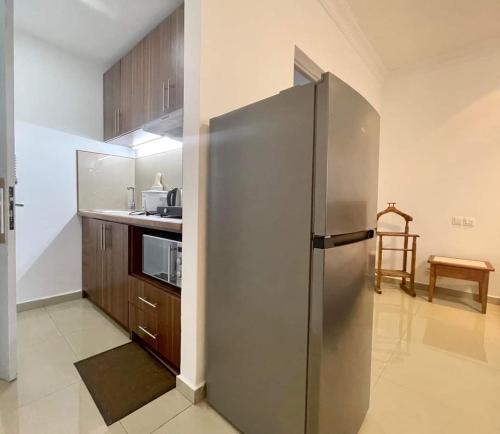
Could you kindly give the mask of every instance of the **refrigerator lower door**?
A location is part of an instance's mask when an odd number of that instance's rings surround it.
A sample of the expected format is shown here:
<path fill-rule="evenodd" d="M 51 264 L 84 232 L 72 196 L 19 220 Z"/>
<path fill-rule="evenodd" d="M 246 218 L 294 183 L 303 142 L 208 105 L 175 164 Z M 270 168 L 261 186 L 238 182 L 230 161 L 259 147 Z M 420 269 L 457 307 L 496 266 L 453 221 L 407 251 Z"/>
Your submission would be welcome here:
<path fill-rule="evenodd" d="M 208 402 L 244 434 L 303 434 L 305 430 L 310 266 L 312 182 L 314 125 L 314 83 L 293 88 L 267 99 L 211 120 L 208 175 L 206 293 L 206 373 Z"/>
<path fill-rule="evenodd" d="M 311 292 L 308 385 L 307 434 L 356 434 L 362 423 L 369 405 L 371 365 L 374 267 L 375 257 L 375 244 L 374 239 L 367 240 L 325 249 L 313 248 Z"/>

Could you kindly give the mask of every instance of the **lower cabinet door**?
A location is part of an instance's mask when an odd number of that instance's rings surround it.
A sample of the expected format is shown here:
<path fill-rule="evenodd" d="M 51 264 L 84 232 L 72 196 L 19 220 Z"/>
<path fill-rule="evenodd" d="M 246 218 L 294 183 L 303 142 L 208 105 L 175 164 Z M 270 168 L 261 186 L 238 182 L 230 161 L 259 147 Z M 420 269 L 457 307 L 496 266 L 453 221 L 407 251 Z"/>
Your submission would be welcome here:
<path fill-rule="evenodd" d="M 180 336 L 181 332 L 180 321 L 180 297 L 168 294 L 167 293 L 159 307 L 158 322 L 158 328 L 160 332 L 158 342 L 158 352 L 171 362 L 175 367 L 180 368 Z"/>
<path fill-rule="evenodd" d="M 128 329 L 128 225 L 112 223 L 90 218 L 82 218 L 82 287 L 89 299 L 101 308 L 123 326 Z"/>
<path fill-rule="evenodd" d="M 103 305 L 102 290 L 103 283 L 102 278 L 102 240 L 101 221 L 89 218 L 82 218 L 82 288 L 88 298 L 93 302 L 99 306 Z"/>
<path fill-rule="evenodd" d="M 128 296 L 128 226 L 123 224 L 106 222 L 104 225 L 104 276 L 105 284 L 103 290 L 104 309 L 117 321 L 128 329 L 129 325 Z"/>

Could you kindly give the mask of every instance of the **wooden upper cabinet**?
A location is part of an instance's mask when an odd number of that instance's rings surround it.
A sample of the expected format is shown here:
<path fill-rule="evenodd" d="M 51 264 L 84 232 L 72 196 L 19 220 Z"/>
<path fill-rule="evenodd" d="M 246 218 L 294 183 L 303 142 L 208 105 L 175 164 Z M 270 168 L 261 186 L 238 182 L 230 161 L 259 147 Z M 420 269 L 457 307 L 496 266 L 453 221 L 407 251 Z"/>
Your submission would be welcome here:
<path fill-rule="evenodd" d="M 170 49 L 171 55 L 169 59 L 170 63 L 170 70 L 173 77 L 170 84 L 171 100 L 170 109 L 175 110 L 183 108 L 184 80 L 184 5 L 180 5 L 170 17 L 171 28 Z"/>
<path fill-rule="evenodd" d="M 167 103 L 167 87 L 169 80 L 170 73 L 168 69 L 169 59 L 171 55 L 169 40 L 170 36 L 170 16 L 156 28 L 153 31 L 150 35 L 151 50 L 153 54 L 151 57 L 150 70 L 150 92 L 151 90 L 150 107 L 151 119 L 155 119 L 166 113 Z"/>
<path fill-rule="evenodd" d="M 125 56 L 104 74 L 103 80 L 104 124 L 104 140 L 108 140 L 140 128 L 146 123 L 172 111 L 183 108 L 184 72 L 184 8 L 182 4 Z"/>
<path fill-rule="evenodd" d="M 120 131 L 119 127 L 121 103 L 121 62 L 119 61 L 103 74 L 103 134 L 104 140 L 108 140 L 119 135 Z"/>
<path fill-rule="evenodd" d="M 143 126 L 150 118 L 150 75 L 151 43 L 151 39 L 148 35 L 121 60 L 121 87 L 122 109 L 121 120 L 120 125 L 121 133 L 126 133 L 137 129 Z"/>
<path fill-rule="evenodd" d="M 183 74 L 184 38 L 184 6 L 182 5 L 177 9 L 166 19 L 149 35 L 152 49 L 151 64 L 151 81 L 150 85 L 151 97 L 150 99 L 151 105 L 150 109 L 151 119 L 155 119 L 165 114 L 183 107 L 183 83 L 184 79 Z"/>

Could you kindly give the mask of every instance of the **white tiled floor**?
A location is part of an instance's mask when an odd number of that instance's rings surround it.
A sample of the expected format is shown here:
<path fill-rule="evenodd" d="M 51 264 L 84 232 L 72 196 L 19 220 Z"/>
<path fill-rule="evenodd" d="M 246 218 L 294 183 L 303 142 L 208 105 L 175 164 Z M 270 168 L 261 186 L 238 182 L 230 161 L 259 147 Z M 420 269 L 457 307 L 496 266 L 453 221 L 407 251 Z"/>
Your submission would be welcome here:
<path fill-rule="evenodd" d="M 421 297 L 412 299 L 395 287 L 386 286 L 382 295 L 375 295 L 371 406 L 360 434 L 405 434 L 462 433 L 487 434 L 500 432 L 500 416 L 498 400 L 500 388 L 500 307 L 489 305 L 487 315 L 481 315 L 462 302 L 437 300 L 431 305 Z M 193 406 L 176 390 L 171 391 L 111 426 L 107 427 L 73 365 L 75 361 L 128 342 L 128 336 L 102 313 L 84 299 L 20 313 L 18 321 L 18 351 L 19 379 L 11 384 L 0 382 L 0 434 L 95 434 L 99 433 L 130 434 L 236 434 L 235 430 L 205 403 Z"/>
<path fill-rule="evenodd" d="M 491 434 L 500 432 L 500 306 L 488 305 L 488 315 L 478 313 L 479 304 L 455 299 L 435 299 L 431 305 L 422 294 L 413 299 L 394 286 L 387 285 L 382 295 L 375 294 L 374 331 L 372 373 L 372 392 L 371 405 L 360 434 L 423 434 L 446 433 Z"/>
<path fill-rule="evenodd" d="M 76 361 L 129 342 L 128 335 L 88 301 L 83 299 L 19 313 L 18 318 L 18 380 L 12 383 L 0 382 L 0 434 L 96 434 L 100 433 L 123 434 L 170 433 L 187 434 L 222 434 L 237 433 L 222 418 L 205 404 L 193 406 L 176 390 L 171 391 L 109 427 L 104 422 L 90 395 L 73 365 Z"/>

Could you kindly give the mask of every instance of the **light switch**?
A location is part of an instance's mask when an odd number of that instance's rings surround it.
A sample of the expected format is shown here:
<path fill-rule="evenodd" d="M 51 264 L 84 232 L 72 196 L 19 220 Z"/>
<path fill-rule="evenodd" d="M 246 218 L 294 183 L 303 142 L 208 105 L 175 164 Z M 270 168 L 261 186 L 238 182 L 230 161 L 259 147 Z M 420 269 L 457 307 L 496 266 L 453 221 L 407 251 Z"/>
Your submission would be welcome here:
<path fill-rule="evenodd" d="M 452 219 L 452 225 L 457 226 L 461 226 L 463 223 L 464 218 L 461 216 L 453 216 Z"/>
<path fill-rule="evenodd" d="M 463 217 L 462 225 L 465 227 L 475 227 L 476 222 L 474 217 Z"/>

